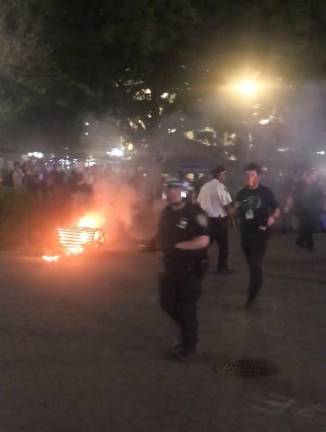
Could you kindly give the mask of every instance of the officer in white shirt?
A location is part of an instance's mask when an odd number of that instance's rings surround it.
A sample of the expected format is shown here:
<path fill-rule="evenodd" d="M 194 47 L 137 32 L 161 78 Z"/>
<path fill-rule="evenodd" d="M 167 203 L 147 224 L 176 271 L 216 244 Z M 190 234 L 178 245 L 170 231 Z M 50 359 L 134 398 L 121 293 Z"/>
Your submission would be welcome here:
<path fill-rule="evenodd" d="M 227 275 L 234 272 L 228 266 L 229 247 L 228 234 L 228 222 L 229 210 L 231 207 L 232 199 L 225 185 L 227 170 L 222 166 L 217 166 L 212 173 L 213 177 L 212 180 L 203 185 L 198 196 L 198 202 L 201 207 L 207 214 L 209 218 L 209 230 L 211 243 L 216 241 L 219 247 L 219 255 L 217 267 L 218 274 Z"/>

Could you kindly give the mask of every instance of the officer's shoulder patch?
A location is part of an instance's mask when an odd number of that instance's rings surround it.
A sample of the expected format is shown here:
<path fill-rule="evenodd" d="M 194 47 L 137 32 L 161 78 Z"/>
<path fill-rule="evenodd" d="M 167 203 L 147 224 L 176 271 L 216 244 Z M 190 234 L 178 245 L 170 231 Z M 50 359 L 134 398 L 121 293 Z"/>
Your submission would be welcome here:
<path fill-rule="evenodd" d="M 208 225 L 208 219 L 206 215 L 202 213 L 200 213 L 196 216 L 196 220 L 201 227 L 207 227 Z"/>

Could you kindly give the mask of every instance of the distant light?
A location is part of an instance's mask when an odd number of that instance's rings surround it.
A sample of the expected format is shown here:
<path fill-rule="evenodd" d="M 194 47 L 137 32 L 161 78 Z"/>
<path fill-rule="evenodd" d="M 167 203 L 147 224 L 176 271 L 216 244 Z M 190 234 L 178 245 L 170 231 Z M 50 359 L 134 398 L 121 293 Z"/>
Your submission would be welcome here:
<path fill-rule="evenodd" d="M 65 148 L 65 150 L 69 150 L 69 148 Z"/>
<path fill-rule="evenodd" d="M 322 151 L 317 151 L 316 154 L 321 155 L 325 155 L 326 153 L 323 149 Z"/>
<path fill-rule="evenodd" d="M 109 156 L 116 157 L 123 157 L 124 155 L 124 151 L 122 149 L 118 148 L 114 148 L 110 151 L 105 153 L 108 154 Z"/>
<path fill-rule="evenodd" d="M 84 126 L 89 126 L 91 124 L 88 122 L 83 123 L 86 125 Z"/>
<path fill-rule="evenodd" d="M 269 123 L 270 121 L 270 119 L 262 119 L 258 122 L 262 125 L 265 125 Z"/>
<path fill-rule="evenodd" d="M 288 152 L 290 149 L 287 147 L 281 147 L 283 148 L 278 148 L 277 151 L 280 152 Z"/>
<path fill-rule="evenodd" d="M 162 100 L 163 99 L 167 99 L 169 97 L 169 93 L 165 92 L 161 95 Z"/>
<path fill-rule="evenodd" d="M 44 154 L 40 152 L 32 152 L 28 153 L 29 158 L 30 157 L 34 157 L 38 159 L 40 159 L 44 157 Z"/>
<path fill-rule="evenodd" d="M 176 132 L 176 129 L 168 129 L 168 133 L 171 134 Z"/>
<path fill-rule="evenodd" d="M 88 132 L 84 132 L 84 135 L 88 136 L 90 134 Z"/>

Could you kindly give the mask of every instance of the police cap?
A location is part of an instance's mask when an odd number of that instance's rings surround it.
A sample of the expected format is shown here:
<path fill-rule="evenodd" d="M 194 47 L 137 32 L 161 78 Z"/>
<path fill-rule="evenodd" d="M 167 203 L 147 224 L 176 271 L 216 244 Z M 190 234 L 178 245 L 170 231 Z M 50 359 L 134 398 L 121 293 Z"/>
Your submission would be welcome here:
<path fill-rule="evenodd" d="M 166 182 L 166 187 L 170 189 L 171 188 L 179 188 L 183 190 L 188 192 L 192 190 L 193 188 L 191 184 L 189 182 L 181 180 L 177 178 L 168 178 Z"/>

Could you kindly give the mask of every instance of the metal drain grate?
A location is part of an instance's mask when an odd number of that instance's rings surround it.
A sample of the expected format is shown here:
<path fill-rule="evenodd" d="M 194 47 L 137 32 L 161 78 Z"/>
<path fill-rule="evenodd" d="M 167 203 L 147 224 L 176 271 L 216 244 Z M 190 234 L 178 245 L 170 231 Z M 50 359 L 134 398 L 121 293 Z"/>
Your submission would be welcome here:
<path fill-rule="evenodd" d="M 241 377 L 246 378 L 267 377 L 266 376 L 276 375 L 278 373 L 278 369 L 272 363 L 265 359 L 243 358 L 235 362 L 225 362 L 220 370 L 222 373 Z"/>

